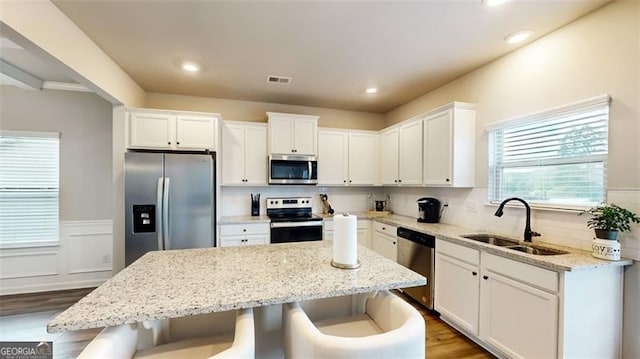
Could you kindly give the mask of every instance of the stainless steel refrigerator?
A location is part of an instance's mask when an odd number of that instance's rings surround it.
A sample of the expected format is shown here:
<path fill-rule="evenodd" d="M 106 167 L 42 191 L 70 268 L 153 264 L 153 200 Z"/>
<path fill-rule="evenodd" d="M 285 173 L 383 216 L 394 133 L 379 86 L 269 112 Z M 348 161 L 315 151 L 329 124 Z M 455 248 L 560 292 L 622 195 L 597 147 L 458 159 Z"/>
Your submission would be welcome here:
<path fill-rule="evenodd" d="M 148 251 L 160 250 L 211 247 L 215 246 L 215 154 L 190 154 L 130 152 L 125 155 L 125 265 L 129 265 Z"/>

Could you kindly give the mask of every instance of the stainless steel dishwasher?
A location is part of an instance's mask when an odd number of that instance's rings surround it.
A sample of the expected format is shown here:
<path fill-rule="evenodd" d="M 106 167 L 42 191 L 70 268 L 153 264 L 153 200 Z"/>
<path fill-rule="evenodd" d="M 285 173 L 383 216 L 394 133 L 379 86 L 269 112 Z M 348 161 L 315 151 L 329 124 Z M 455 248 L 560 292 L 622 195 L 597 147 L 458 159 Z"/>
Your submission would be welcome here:
<path fill-rule="evenodd" d="M 402 265 L 426 277 L 428 283 L 424 286 L 405 288 L 403 290 L 404 292 L 424 305 L 430 310 L 434 310 L 434 279 L 435 249 L 435 237 L 430 235 L 418 232 L 410 229 L 399 227 L 397 230 L 397 262 Z"/>

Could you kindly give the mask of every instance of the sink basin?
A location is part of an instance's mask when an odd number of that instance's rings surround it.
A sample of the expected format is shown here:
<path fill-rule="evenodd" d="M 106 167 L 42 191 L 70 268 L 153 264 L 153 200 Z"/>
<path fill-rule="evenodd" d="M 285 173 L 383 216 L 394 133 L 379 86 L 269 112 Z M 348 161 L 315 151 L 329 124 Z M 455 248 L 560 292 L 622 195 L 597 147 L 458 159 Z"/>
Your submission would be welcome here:
<path fill-rule="evenodd" d="M 462 235 L 461 237 L 481 242 L 498 246 L 515 246 L 519 245 L 519 241 L 503 237 L 493 235 L 489 234 L 470 234 L 468 235 Z"/>
<path fill-rule="evenodd" d="M 543 248 L 535 246 L 527 245 L 519 245 L 515 246 L 507 246 L 508 249 L 526 253 L 536 255 L 557 255 L 566 254 L 569 252 L 547 248 Z"/>
<path fill-rule="evenodd" d="M 530 244 L 525 244 L 513 239 L 487 234 L 468 234 L 466 235 L 462 235 L 461 237 L 497 246 L 512 250 L 535 255 L 558 255 L 567 254 L 568 252 L 559 250 L 541 247 Z"/>

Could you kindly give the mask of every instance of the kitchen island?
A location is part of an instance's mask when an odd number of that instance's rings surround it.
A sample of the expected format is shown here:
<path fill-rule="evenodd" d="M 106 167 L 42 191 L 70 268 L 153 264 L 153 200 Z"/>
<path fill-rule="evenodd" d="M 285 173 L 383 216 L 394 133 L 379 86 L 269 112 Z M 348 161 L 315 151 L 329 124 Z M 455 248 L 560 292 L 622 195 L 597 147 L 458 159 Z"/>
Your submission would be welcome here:
<path fill-rule="evenodd" d="M 104 327 L 232 310 L 241 308 L 258 307 L 291 302 L 372 292 L 383 290 L 416 286 L 427 284 L 424 277 L 362 246 L 358 246 L 358 257 L 362 264 L 360 268 L 353 270 L 338 269 L 331 266 L 332 242 L 319 241 L 255 246 L 159 251 L 149 252 L 49 322 L 46 329 L 50 332 L 55 332 Z"/>

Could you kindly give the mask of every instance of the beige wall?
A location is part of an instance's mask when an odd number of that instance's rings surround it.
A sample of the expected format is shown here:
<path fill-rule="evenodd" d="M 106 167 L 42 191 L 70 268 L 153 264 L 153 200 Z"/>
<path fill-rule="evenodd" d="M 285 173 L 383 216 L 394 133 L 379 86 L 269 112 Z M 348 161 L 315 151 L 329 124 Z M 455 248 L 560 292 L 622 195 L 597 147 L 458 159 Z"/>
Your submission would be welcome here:
<path fill-rule="evenodd" d="M 65 73 L 76 81 L 90 88 L 112 103 L 117 104 L 125 104 L 129 106 L 141 106 L 144 96 L 144 90 L 135 82 L 83 32 L 52 3 L 48 0 L 32 0 L 30 1 L 0 1 L 0 29 L 3 36 L 7 37 L 20 46 L 58 65 Z"/>
<path fill-rule="evenodd" d="M 610 143 L 608 189 L 640 189 L 640 87 L 640 1 L 617 1 L 560 29 L 513 53 L 497 60 L 386 114 L 387 126 L 452 101 L 478 102 L 477 127 L 476 184 L 481 187 L 487 187 L 487 137 L 482 126 L 488 123 L 500 121 L 583 99 L 607 93 L 613 97 L 610 115 Z"/>
<path fill-rule="evenodd" d="M 95 94 L 75 92 L 46 90 L 42 91 L 24 90 L 9 86 L 0 86 L 0 130 L 61 132 L 60 149 L 60 221 L 95 220 L 112 219 L 111 137 L 112 105 Z"/>
<path fill-rule="evenodd" d="M 224 120 L 267 122 L 267 111 L 274 112 L 285 112 L 320 116 L 319 127 L 350 128 L 368 130 L 377 130 L 384 127 L 384 118 L 382 114 L 341 110 L 313 107 L 270 103 L 224 99 L 153 93 L 147 93 L 144 107 L 151 108 L 196 111 L 220 113 Z"/>

